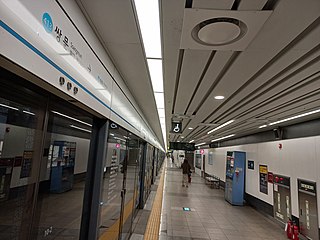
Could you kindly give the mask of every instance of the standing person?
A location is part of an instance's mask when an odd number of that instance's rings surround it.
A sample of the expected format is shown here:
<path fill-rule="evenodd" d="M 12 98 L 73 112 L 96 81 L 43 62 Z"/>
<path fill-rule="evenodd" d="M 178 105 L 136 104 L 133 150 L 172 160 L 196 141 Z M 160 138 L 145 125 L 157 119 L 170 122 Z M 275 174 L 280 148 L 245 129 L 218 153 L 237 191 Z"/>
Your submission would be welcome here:
<path fill-rule="evenodd" d="M 184 159 L 184 161 L 182 165 L 181 165 L 183 177 L 182 180 L 182 185 L 184 188 L 184 186 L 188 187 L 188 174 L 190 173 L 191 167 L 188 162 L 187 159 Z"/>

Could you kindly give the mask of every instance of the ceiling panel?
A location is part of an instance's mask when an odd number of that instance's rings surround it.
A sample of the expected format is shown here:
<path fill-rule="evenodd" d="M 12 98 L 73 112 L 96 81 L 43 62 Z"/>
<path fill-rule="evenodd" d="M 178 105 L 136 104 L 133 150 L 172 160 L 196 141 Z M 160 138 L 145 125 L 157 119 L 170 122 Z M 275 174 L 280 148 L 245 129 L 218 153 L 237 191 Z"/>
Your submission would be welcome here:
<path fill-rule="evenodd" d="M 234 0 L 222 0 L 224 1 L 218 0 L 193 0 L 192 8 L 199 8 L 214 9 L 218 10 L 231 9 L 232 6 L 234 2 Z"/>
<path fill-rule="evenodd" d="M 163 55 L 164 63 L 163 67 L 164 73 L 164 85 L 165 105 L 166 119 L 167 137 L 171 127 L 171 117 L 174 99 L 174 96 L 176 87 L 177 71 L 179 63 L 179 56 L 180 52 L 179 49 L 183 19 L 183 14 L 184 10 L 185 2 L 184 0 L 160 0 L 161 8 L 161 27 L 162 35 Z"/>
<path fill-rule="evenodd" d="M 261 10 L 265 5 L 268 1 L 269 0 L 241 0 L 238 7 L 238 10 Z"/>
<path fill-rule="evenodd" d="M 208 61 L 210 55 L 210 51 L 194 50 L 185 50 L 184 53 L 183 60 L 181 68 L 181 72 L 179 80 L 179 84 L 176 99 L 176 103 L 174 107 L 174 113 L 184 114 L 190 100 L 192 96 L 191 94 L 194 90 L 200 78 L 204 68 Z M 192 81 L 189 80 L 192 79 Z"/>
<path fill-rule="evenodd" d="M 233 54 L 233 52 L 231 51 L 218 51 L 220 52 L 215 52 L 213 58 L 203 79 L 199 87 L 195 93 L 194 97 L 188 109 L 187 110 L 187 114 L 194 114 L 197 108 L 199 108 L 201 102 L 210 89 L 213 84 L 216 83 L 216 80 L 218 76 L 222 70 Z M 222 95 L 226 97 L 225 92 L 224 90 L 223 92 L 219 93 L 218 91 L 217 95 Z M 222 101 L 217 101 L 218 104 Z"/>
<path fill-rule="evenodd" d="M 218 117 L 222 114 L 224 115 L 228 114 L 225 109 L 233 109 L 238 108 L 240 103 L 243 104 L 251 102 L 253 98 L 259 95 L 268 88 L 270 88 L 270 85 L 277 84 L 278 81 L 282 81 L 284 85 L 293 84 L 293 81 L 288 81 L 294 78 L 292 77 L 300 72 L 301 72 L 300 68 L 316 56 L 319 56 L 320 52 L 314 51 L 310 57 L 306 58 L 302 61 L 295 64 L 290 68 L 286 71 L 282 70 L 294 59 L 300 57 L 302 52 L 294 51 L 289 54 L 285 55 L 284 59 L 281 58 L 278 62 L 278 64 L 275 64 L 264 72 L 261 76 L 253 81 L 240 91 L 233 97 L 236 102 L 236 104 L 233 102 L 226 102 L 223 109 L 218 110 L 213 117 Z M 303 71 L 306 73 L 310 72 L 312 73 L 316 71 L 316 67 L 314 67 Z M 295 81 L 298 81 L 306 76 L 304 75 L 298 75 L 295 77 Z M 274 90 L 270 89 L 269 93 L 274 95 Z M 285 82 L 284 83 L 285 77 L 290 78 Z"/>
<path fill-rule="evenodd" d="M 132 6 L 130 1 L 108 0 L 109 1 L 101 0 L 77 0 L 78 4 L 83 6 L 83 7 L 96 28 L 96 29 L 104 42 L 115 43 L 140 43 L 139 35 L 136 24 L 134 14 L 132 10 Z"/>

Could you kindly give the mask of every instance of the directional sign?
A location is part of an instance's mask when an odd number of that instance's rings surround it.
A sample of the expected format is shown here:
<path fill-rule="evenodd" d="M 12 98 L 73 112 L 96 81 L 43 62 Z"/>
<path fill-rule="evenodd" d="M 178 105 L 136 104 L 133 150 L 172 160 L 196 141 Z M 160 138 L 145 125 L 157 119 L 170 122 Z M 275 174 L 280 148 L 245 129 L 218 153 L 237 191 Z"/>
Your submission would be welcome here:
<path fill-rule="evenodd" d="M 182 131 L 182 123 L 180 122 L 172 122 L 172 126 L 171 131 L 173 133 L 181 133 Z"/>

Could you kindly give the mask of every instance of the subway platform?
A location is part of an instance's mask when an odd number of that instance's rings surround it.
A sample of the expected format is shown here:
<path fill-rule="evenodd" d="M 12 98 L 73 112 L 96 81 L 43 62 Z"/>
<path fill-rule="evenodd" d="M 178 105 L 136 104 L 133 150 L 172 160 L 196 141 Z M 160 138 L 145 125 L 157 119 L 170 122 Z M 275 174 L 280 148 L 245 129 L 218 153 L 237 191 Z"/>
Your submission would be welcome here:
<path fill-rule="evenodd" d="M 162 174 L 164 176 L 159 179 L 157 194 L 159 197 L 159 193 L 163 188 L 163 193 L 161 217 L 158 222 L 154 218 L 158 217 L 151 212 L 160 212 L 158 203 L 157 196 L 152 199 L 154 199 L 147 226 L 146 227 L 145 234 L 139 233 L 132 234 L 131 240 L 141 239 L 180 240 L 184 240 L 195 239 L 200 240 L 204 239 L 225 240 L 262 240 L 266 239 L 279 240 L 283 240 L 287 239 L 284 229 L 273 220 L 263 215 L 249 206 L 233 206 L 224 200 L 224 191 L 220 189 L 213 189 L 206 185 L 204 179 L 193 172 L 192 181 L 188 188 L 182 186 L 181 182 L 182 176 L 181 169 L 178 168 L 168 160 L 164 164 Z M 160 227 L 156 225 L 160 222 Z M 163 186 L 160 184 L 163 180 Z"/>

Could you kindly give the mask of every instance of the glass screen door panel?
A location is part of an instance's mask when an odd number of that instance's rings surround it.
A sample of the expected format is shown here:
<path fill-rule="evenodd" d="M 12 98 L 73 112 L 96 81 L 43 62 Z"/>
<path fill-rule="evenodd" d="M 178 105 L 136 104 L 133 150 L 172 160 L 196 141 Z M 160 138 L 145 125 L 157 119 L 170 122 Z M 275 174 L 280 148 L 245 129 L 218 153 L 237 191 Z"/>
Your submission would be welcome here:
<path fill-rule="evenodd" d="M 33 229 L 33 239 L 79 239 L 80 233 L 80 227 L 82 212 L 87 168 L 89 152 L 91 132 L 92 116 L 84 111 L 61 99 L 56 99 L 52 96 L 49 103 L 48 114 L 49 117 L 41 165 L 39 191 L 36 209 L 36 217 Z"/>
<path fill-rule="evenodd" d="M 104 164 L 103 186 L 100 207 L 100 221 L 99 234 L 102 239 L 115 240 L 121 238 L 121 228 L 123 219 L 121 215 L 124 210 L 125 192 L 125 176 L 126 168 L 127 146 L 127 131 L 119 127 L 115 128 L 110 128 L 109 131 L 107 151 L 106 157 Z"/>
<path fill-rule="evenodd" d="M 37 93 L 26 80 L 20 78 L 4 69 L 0 68 L 0 213 L 0 239 L 28 239 L 32 220 L 36 193 L 40 164 L 42 138 L 43 136 L 44 117 L 46 109 L 47 98 Z"/>

